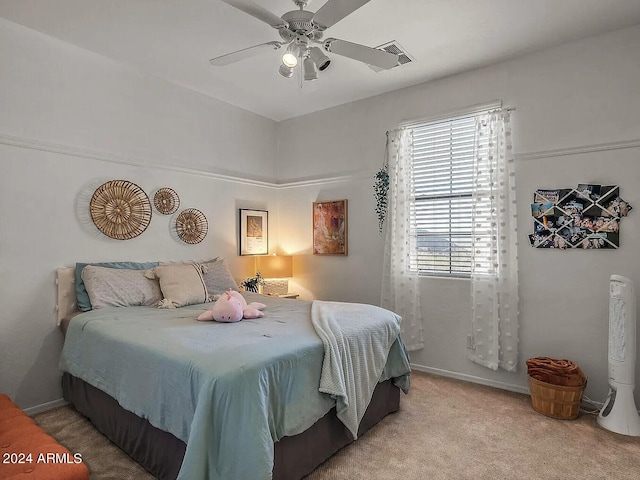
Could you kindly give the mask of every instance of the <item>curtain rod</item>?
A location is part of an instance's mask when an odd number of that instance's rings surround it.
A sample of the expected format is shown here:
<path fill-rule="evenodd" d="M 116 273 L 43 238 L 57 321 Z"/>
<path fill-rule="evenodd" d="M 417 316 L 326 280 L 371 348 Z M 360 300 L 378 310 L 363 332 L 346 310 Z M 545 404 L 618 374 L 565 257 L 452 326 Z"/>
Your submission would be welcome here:
<path fill-rule="evenodd" d="M 504 107 L 502 108 L 497 108 L 493 110 L 488 111 L 487 113 L 493 113 L 497 111 L 500 111 L 505 110 L 509 112 L 514 111 L 517 109 L 514 107 Z"/>
<path fill-rule="evenodd" d="M 391 131 L 401 130 L 413 127 L 419 124 L 423 124 L 436 123 L 443 121 L 449 118 L 456 118 L 468 116 L 463 114 L 463 115 L 449 117 L 445 117 L 439 120 L 432 120 L 430 121 L 426 120 L 423 122 L 415 121 L 411 123 L 403 124 L 399 125 L 396 129 L 392 130 L 387 130 L 386 132 L 387 136 Z M 485 111 L 489 114 L 505 110 L 508 112 L 516 111 L 516 107 L 503 107 Z M 467 115 L 471 116 L 478 112 L 471 112 Z"/>
<path fill-rule="evenodd" d="M 456 109 L 433 116 L 416 118 L 408 120 L 401 121 L 396 129 L 392 130 L 399 130 L 412 127 L 418 124 L 424 124 L 435 123 L 449 119 L 467 116 L 482 112 L 493 113 L 497 111 L 506 110 L 509 112 L 516 110 L 516 107 L 503 107 L 501 99 L 495 101 L 474 105 L 464 108 Z"/>

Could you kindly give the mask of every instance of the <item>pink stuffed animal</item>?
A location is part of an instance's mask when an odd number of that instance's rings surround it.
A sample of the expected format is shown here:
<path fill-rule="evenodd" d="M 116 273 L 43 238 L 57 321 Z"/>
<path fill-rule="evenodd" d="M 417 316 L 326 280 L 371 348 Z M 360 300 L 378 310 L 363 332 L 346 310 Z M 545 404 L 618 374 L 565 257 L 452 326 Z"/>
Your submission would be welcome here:
<path fill-rule="evenodd" d="M 198 318 L 199 321 L 208 321 L 213 320 L 219 322 L 238 322 L 244 318 L 249 319 L 263 317 L 264 313 L 261 310 L 265 308 L 265 304 L 254 302 L 248 305 L 244 298 L 239 292 L 228 290 L 216 301 L 212 309 L 201 314 Z"/>

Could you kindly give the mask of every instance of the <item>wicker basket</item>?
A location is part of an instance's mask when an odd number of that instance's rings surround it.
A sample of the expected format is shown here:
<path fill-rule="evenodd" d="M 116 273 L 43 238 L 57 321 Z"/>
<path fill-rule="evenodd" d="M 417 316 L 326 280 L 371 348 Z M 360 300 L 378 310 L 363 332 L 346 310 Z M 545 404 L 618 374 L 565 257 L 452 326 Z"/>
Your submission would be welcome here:
<path fill-rule="evenodd" d="M 580 386 L 563 386 L 546 383 L 529 376 L 529 386 L 531 395 L 532 407 L 537 412 L 547 416 L 559 419 L 574 419 L 578 417 L 583 393 L 586 383 Z"/>

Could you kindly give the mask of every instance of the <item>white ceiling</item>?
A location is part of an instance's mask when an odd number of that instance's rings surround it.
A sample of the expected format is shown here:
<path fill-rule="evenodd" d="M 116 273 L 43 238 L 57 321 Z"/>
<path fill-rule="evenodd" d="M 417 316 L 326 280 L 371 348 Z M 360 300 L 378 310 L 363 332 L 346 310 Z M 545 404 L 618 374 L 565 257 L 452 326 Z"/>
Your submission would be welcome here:
<path fill-rule="evenodd" d="M 277 73 L 280 52 L 273 50 L 225 67 L 212 67 L 207 60 L 233 51 L 280 38 L 276 30 L 254 18 L 218 0 L 0 0 L 0 16 L 15 22 L 143 70 L 156 76 L 278 121 L 468 70 L 576 39 L 640 23 L 640 0 L 373 0 L 329 29 L 324 35 L 374 47 L 395 39 L 415 59 L 413 63 L 378 73 L 357 61 L 331 54 L 332 64 L 317 81 L 305 83 L 301 89 L 297 78 L 285 79 Z M 291 0 L 254 0 L 277 15 L 297 8 Z M 312 0 L 306 10 L 317 11 L 326 0 Z"/>

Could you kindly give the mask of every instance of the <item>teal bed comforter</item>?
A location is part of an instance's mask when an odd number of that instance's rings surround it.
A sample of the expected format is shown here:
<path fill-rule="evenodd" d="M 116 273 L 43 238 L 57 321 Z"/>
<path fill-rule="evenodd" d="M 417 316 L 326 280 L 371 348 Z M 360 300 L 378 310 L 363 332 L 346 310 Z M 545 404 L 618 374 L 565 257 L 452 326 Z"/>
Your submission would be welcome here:
<path fill-rule="evenodd" d="M 149 307 L 111 307 L 79 314 L 69 325 L 60 362 L 61 369 L 97 387 L 116 399 L 122 407 L 146 419 L 157 428 L 170 432 L 188 445 L 178 479 L 227 480 L 266 480 L 272 477 L 274 443 L 283 437 L 301 433 L 323 416 L 335 405 L 334 397 L 319 391 L 324 352 L 323 344 L 311 322 L 311 302 L 246 295 L 248 302 L 258 300 L 267 304 L 263 318 L 232 323 L 198 322 L 196 317 L 211 305 L 198 305 L 166 310 Z M 392 346 L 380 381 L 397 377 L 402 388 L 407 390 L 408 360 L 399 336 Z"/>

